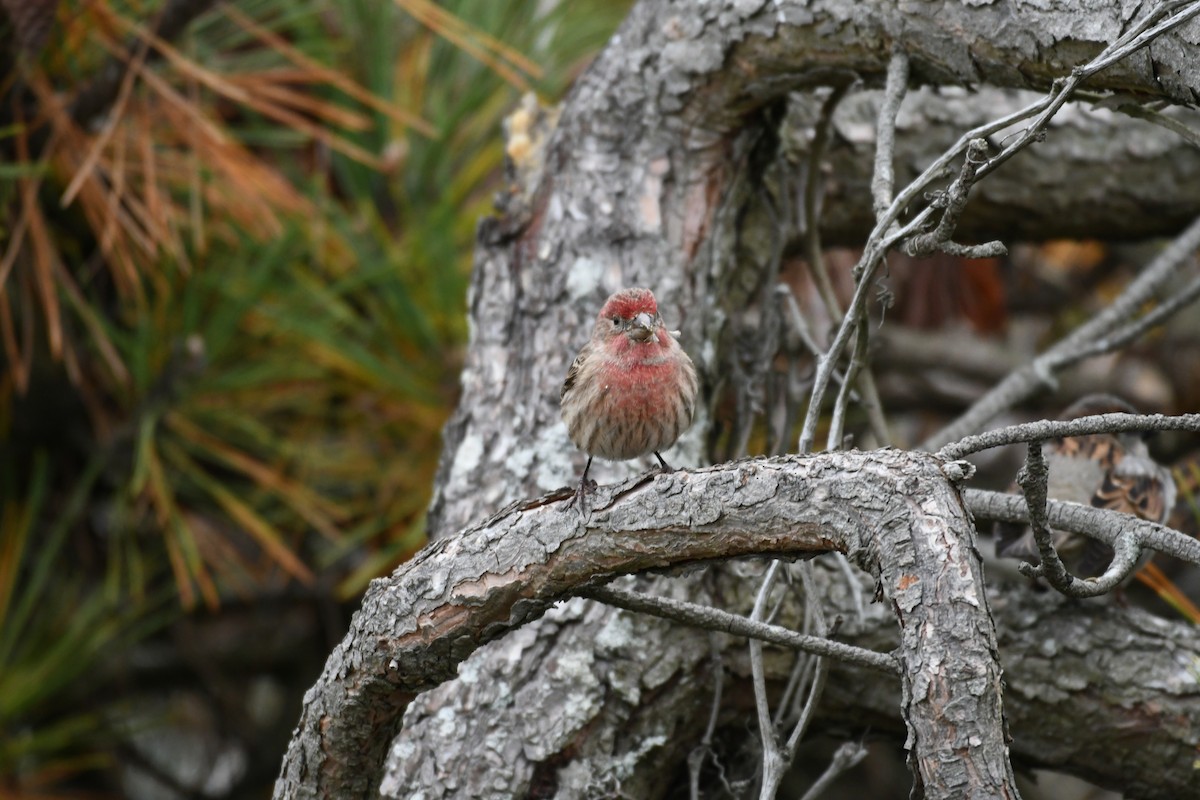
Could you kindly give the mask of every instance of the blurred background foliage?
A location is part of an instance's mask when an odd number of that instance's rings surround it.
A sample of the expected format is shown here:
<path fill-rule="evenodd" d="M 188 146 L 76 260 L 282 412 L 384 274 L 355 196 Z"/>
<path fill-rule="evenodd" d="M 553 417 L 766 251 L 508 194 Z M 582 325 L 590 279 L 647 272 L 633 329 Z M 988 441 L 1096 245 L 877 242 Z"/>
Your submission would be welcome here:
<path fill-rule="evenodd" d="M 0 447 L 0 796 L 264 796 L 300 702 L 365 583 L 419 549 L 443 423 L 454 403 L 465 332 L 466 291 L 476 220 L 489 212 L 502 169 L 501 121 L 525 91 L 556 100 L 614 29 L 629 3 L 394 0 L 250 0 L 236 4 L 190 0 L 2 0 L 0 8 Z"/>

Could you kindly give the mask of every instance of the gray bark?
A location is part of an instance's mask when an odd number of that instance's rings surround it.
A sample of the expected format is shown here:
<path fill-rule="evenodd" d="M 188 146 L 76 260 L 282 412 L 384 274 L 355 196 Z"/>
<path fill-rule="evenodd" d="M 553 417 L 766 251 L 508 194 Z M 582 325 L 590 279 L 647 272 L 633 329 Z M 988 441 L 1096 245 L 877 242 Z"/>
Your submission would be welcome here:
<path fill-rule="evenodd" d="M 551 603 L 588 584 L 621 575 L 747 555 L 804 556 L 836 549 L 874 575 L 901 627 L 899 658 L 906 676 L 901 712 L 906 721 L 914 769 L 928 798 L 1015 796 L 1001 709 L 1000 667 L 970 520 L 957 490 L 936 456 L 886 450 L 750 461 L 632 481 L 599 490 L 586 517 L 562 493 L 520 505 L 426 549 L 384 581 L 373 582 L 362 607 L 308 699 L 276 790 L 277 797 L 369 797 L 377 786 L 383 751 L 393 741 L 391 766 L 382 785 L 383 793 L 406 798 L 418 787 L 474 795 L 503 776 L 508 791 L 527 795 L 534 781 L 534 764 L 562 751 L 582 732 L 601 703 L 587 698 L 589 662 L 558 658 L 549 667 L 570 684 L 533 683 L 534 702 L 518 703 L 518 713 L 534 713 L 542 733 L 528 739 L 501 738 L 490 747 L 463 737 L 472 766 L 425 776 L 423 759 L 414 759 L 412 735 L 459 726 L 453 706 L 442 706 L 426 726 L 414 714 L 406 719 L 406 736 L 396 737 L 401 716 L 414 694 L 453 678 L 460 663 L 477 648 L 542 615 Z M 570 795 L 583 794 L 598 776 L 589 770 L 548 776 Z M 687 741 L 686 732 L 660 728 L 652 736 Z M 455 753 L 443 749 L 438 758 L 445 764 Z M 609 639 L 630 640 L 610 631 Z"/>
<path fill-rule="evenodd" d="M 915 486 L 905 483 L 900 465 L 869 493 L 831 493 L 802 508 L 781 496 L 738 507 L 739 490 L 727 485 L 707 499 L 728 504 L 717 518 L 694 492 L 697 475 L 731 476 L 760 468 L 746 465 L 655 478 L 612 507 L 638 510 L 621 522 L 611 515 L 583 534 L 562 520 L 562 539 L 542 540 L 553 524 L 499 534 L 507 519 L 558 516 L 557 505 L 515 512 L 448 539 L 490 510 L 569 484 L 583 464 L 557 414 L 557 389 L 605 294 L 619 286 L 650 285 L 702 373 L 710 399 L 722 378 L 761 368 L 764 300 L 774 286 L 768 220 L 760 205 L 765 147 L 791 93 L 856 78 L 879 86 L 893 41 L 901 41 L 911 59 L 914 82 L 1040 89 L 1115 38 L 1140 3 L 942 4 L 734 1 L 679 6 L 647 0 L 635 6 L 622 28 L 573 89 L 545 151 L 516 166 L 520 184 L 503 200 L 500 217 L 481 224 L 469 308 L 472 325 L 460 406 L 449 424 L 429 522 L 436 543 L 390 578 L 375 583 L 345 640 L 308 696 L 275 796 L 368 796 L 380 786 L 393 797 L 581 796 L 593 792 L 661 796 L 698 739 L 717 678 L 706 635 L 577 601 L 525 625 L 580 581 L 703 558 L 843 546 L 881 574 L 886 596 L 906 625 L 863 619 L 846 635 L 857 642 L 896 636 L 911 672 L 901 697 L 887 681 L 874 681 L 852 697 L 834 688 L 826 714 L 876 713 L 908 728 L 916 770 L 928 796 L 1004 796 L 1011 784 L 1000 722 L 997 656 L 970 531 L 949 481 L 927 474 L 928 457 L 886 453 L 795 461 L 796 468 L 894 459 L 913 467 Z M 1189 796 L 1179 755 L 1195 744 L 1196 685 L 1172 684 L 1170 730 L 1138 731 L 1157 755 L 1175 758 L 1167 772 L 1110 735 L 1095 752 L 1090 731 L 1071 720 L 1117 725 L 1149 690 L 1136 684 L 1134 667 L 1096 671 L 1092 653 L 1061 646 L 1047 657 L 1049 677 L 1010 674 L 1010 720 L 1022 720 L 1018 752 L 1147 796 Z M 1027 669 L 1047 640 L 1066 642 L 1088 615 L 1124 642 L 1144 642 L 1144 668 L 1168 675 L 1163 629 L 1133 614 L 1096 615 L 1096 604 L 1064 619 L 1008 604 L 999 607 L 1007 659 Z M 1183 103 L 1200 97 L 1197 26 L 1193 23 L 1097 78 L 1092 85 Z M 654 581 L 656 589 L 743 610 L 754 580 L 734 567 L 713 567 L 697 578 Z M 706 532 L 760 506 L 777 515 L 813 513 L 810 525 L 718 542 Z M 700 464 L 713 415 L 704 414 L 668 460 L 677 465 Z M 602 484 L 646 466 L 596 464 L 592 473 Z M 825 215 L 830 232 L 859 230 L 862 214 Z M 955 592 L 972 586 L 972 601 L 947 604 L 933 589 Z M 1195 652 L 1195 640 L 1172 628 L 1174 653 Z M 926 725 L 939 714 L 954 714 L 959 727 Z M 930 579 L 949 563 L 957 567 L 941 587 Z M 1078 674 L 1092 675 L 1090 691 L 1070 682 Z M 724 551 L 687 551 L 699 541 Z M 1052 205 L 1046 224 L 1070 206 Z"/>
<path fill-rule="evenodd" d="M 957 230 L 964 241 L 984 241 L 999 237 L 1006 241 L 1063 238 L 1139 239 L 1173 234 L 1200 214 L 1200 148 L 1164 127 L 1090 102 L 1069 103 L 1053 120 L 1046 140 L 1016 156 L 1007 166 L 976 186 Z M 1032 91 L 985 88 L 971 92 L 958 87 L 924 87 L 906 96 L 897 121 L 895 167 L 897 185 L 904 186 L 954 143 L 963 131 L 1019 110 L 1038 96 Z M 879 92 L 862 91 L 845 98 L 834 115 L 834 136 L 825 161 L 826 188 L 821 218 L 822 237 L 828 244 L 860 245 L 874 223 L 869 190 Z M 783 130 L 785 151 L 797 171 L 805 164 L 819 105 L 809 93 L 792 95 Z M 1168 109 L 1164 114 L 1200 134 L 1200 111 L 1183 107 Z M 1005 139 L 1003 133 L 990 138 L 996 143 Z"/>

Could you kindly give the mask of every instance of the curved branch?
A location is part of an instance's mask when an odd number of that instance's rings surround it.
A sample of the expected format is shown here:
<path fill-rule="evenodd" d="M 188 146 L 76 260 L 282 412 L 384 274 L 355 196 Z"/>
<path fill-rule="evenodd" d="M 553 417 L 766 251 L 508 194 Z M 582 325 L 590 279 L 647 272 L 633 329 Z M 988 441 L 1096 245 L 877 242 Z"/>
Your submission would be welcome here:
<path fill-rule="evenodd" d="M 1053 528 L 1094 538 L 1114 547 L 1122 534 L 1131 534 L 1142 546 L 1190 563 L 1200 565 L 1200 541 L 1171 528 L 1122 513 L 1069 502 L 1050 501 L 1047 506 L 1047 519 Z M 1029 515 L 1024 498 L 1019 495 L 965 488 L 962 493 L 964 502 L 975 517 L 988 520 L 1019 523 L 1029 523 Z"/>
<path fill-rule="evenodd" d="M 567 491 L 511 507 L 479 525 L 431 545 L 387 579 L 373 582 L 347 636 L 328 659 L 324 673 L 308 695 L 275 791 L 275 797 L 365 797 L 377 791 L 385 753 L 414 694 L 454 677 L 458 664 L 480 646 L 542 615 L 552 603 L 594 582 L 618 575 L 752 555 L 803 557 L 839 549 L 876 576 L 902 626 L 900 658 L 906 678 L 902 712 L 909 725 L 915 771 L 930 798 L 962 796 L 957 776 L 964 770 L 986 777 L 975 785 L 982 798 L 1013 788 L 1001 713 L 999 663 L 970 524 L 957 492 L 934 455 L 887 450 L 745 461 L 696 471 L 660 474 L 598 489 L 586 521 L 565 502 Z M 888 486 L 889 500 L 879 503 L 879 486 Z"/>
<path fill-rule="evenodd" d="M 1069 420 L 1045 420 L 1008 426 L 965 437 L 945 445 L 938 451 L 938 455 L 949 462 L 984 450 L 1019 443 L 1028 443 L 1062 437 L 1106 433 L 1181 430 L 1200 432 L 1200 414 L 1185 414 L 1176 416 L 1111 413 L 1080 417 Z"/>
<path fill-rule="evenodd" d="M 988 591 L 999 630 L 1000 655 L 1004 664 L 1005 712 L 1012 738 L 1012 757 L 1023 769 L 1038 768 L 1067 772 L 1114 791 L 1145 800 L 1175 800 L 1196 797 L 1195 760 L 1200 741 L 1200 629 L 1188 622 L 1165 620 L 1135 608 L 1124 608 L 1103 599 L 1079 601 L 1048 592 Z M 898 683 L 867 670 L 836 662 L 826 690 L 825 713 L 841 727 L 848 720 L 901 738 L 905 733 L 891 710 Z M 878 612 L 853 636 L 843 637 L 849 643 L 883 650 L 895 640 L 892 622 Z"/>

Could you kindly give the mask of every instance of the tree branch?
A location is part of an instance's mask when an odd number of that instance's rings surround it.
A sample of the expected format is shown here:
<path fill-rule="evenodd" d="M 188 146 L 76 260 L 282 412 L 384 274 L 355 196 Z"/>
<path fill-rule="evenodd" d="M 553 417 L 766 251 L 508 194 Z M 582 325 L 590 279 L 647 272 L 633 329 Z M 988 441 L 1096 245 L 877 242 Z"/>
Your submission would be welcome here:
<path fill-rule="evenodd" d="M 1149 415 L 1118 413 L 1082 416 L 1071 420 L 1045 420 L 1009 426 L 966 437 L 942 447 L 937 454 L 946 461 L 954 461 L 984 450 L 1014 444 L 1041 441 L 1055 438 L 1080 436 L 1103 433 L 1138 432 L 1178 430 L 1200 432 L 1200 413 L 1171 416 L 1159 414 Z"/>
<path fill-rule="evenodd" d="M 1133 535 L 1142 546 L 1190 563 L 1200 565 L 1200 541 L 1192 537 L 1168 527 L 1140 519 L 1128 514 L 1067 502 L 1049 501 L 1047 505 L 1047 520 L 1053 528 L 1097 539 L 1115 548 L 1122 535 Z M 975 517 L 988 520 L 1021 523 L 1029 523 L 1029 517 L 1024 498 L 1018 495 L 973 489 L 964 489 L 962 494 L 965 505 Z"/>
<path fill-rule="evenodd" d="M 767 268 L 738 257 L 742 205 L 733 192 L 740 149 L 762 131 L 761 107 L 793 92 L 858 75 L 868 86 L 881 84 L 891 43 L 903 39 L 914 82 L 957 87 L 988 84 L 1045 89 L 1068 68 L 1117 38 L 1128 27 L 1127 8 L 1115 2 L 1091 7 L 1089 15 L 1067 14 L 1068 4 L 1021 8 L 1021 26 L 1011 25 L 1012 3 L 942 5 L 936 17 L 890 1 L 781 3 L 696 3 L 688 6 L 648 1 L 636 4 L 617 37 L 580 78 L 564 108 L 538 183 L 511 193 L 501 218 L 481 224 L 470 303 L 472 325 L 461 403 L 444 435 L 445 448 L 429 518 L 431 536 L 446 537 L 480 512 L 563 484 L 580 467 L 559 420 L 551 387 L 560 384 L 569 354 L 563 338 L 585 339 L 587 322 L 606 293 L 622 285 L 653 285 L 665 315 L 682 322 L 683 339 L 710 387 L 726 368 L 727 310 L 742 301 L 724 292 L 756 291 Z M 707 719 L 711 659 L 673 627 L 578 602 L 498 642 L 466 663 L 459 681 L 428 694 L 411 709 L 407 733 L 394 741 L 388 793 L 401 797 L 415 785 L 451 794 L 467 787 L 559 787 L 564 793 L 599 774 L 652 787 L 674 755 L 681 764 L 694 740 L 670 735 L 694 707 Z M 1190 26 L 1162 38 L 1130 60 L 1093 77 L 1089 85 L 1191 102 L 1200 84 Z M 347 647 L 346 673 L 372 676 L 378 653 L 362 661 L 360 642 L 393 641 L 358 620 Z M 323 763 L 320 709 L 309 708 L 298 736 L 312 773 Z M 680 463 L 699 463 L 711 424 L 704 416 L 681 445 Z M 582 697 L 581 712 L 547 730 L 546 711 Z M 939 683 L 904 699 L 918 718 L 930 696 L 947 697 Z M 943 629 L 939 621 L 908 618 L 904 636 Z M 588 667 L 593 659 L 619 665 L 624 672 L 598 679 Z M 396 713 L 368 698 L 354 700 L 368 718 Z M 387 730 L 376 717 L 367 749 L 387 747 Z M 706 536 L 712 519 L 704 515 L 684 520 L 666 516 Z M 640 467 L 605 464 L 602 482 Z M 375 612 L 392 621 L 398 604 L 372 601 Z M 894 482 L 876 485 L 876 503 L 893 496 Z M 885 558 L 881 548 L 878 561 L 894 570 L 918 562 Z M 514 744 L 493 745 L 499 719 Z M 509 550 L 529 544 L 504 535 L 494 543 Z M 386 689 L 388 681 L 373 677 L 352 688 L 365 696 L 374 680 Z M 633 626 L 640 638 L 628 645 L 617 633 Z M 679 712 L 668 721 L 659 713 L 669 698 Z M 1170 231 L 1173 206 L 1154 220 Z M 864 515 L 853 522 L 880 521 L 876 515 L 845 504 Z M 328 720 L 336 728 L 341 707 L 332 703 Z M 970 562 L 942 552 L 941 565 Z M 972 614 L 985 606 L 962 602 L 957 607 Z M 1168 769 L 1171 786 L 1180 787 L 1178 770 Z M 991 673 L 969 678 L 990 687 Z M 924 581 L 912 594 L 939 587 Z M 902 613 L 913 595 L 898 598 Z M 445 589 L 446 574 L 430 578 Z M 324 697 L 324 683 L 309 696 Z M 924 736 L 913 741 L 925 753 Z"/>
<path fill-rule="evenodd" d="M 344 641 L 334 650 L 318 683 L 311 689 L 276 786 L 275 797 L 365 797 L 377 791 L 384 755 L 414 694 L 454 677 L 457 665 L 478 647 L 542 615 L 556 600 L 613 576 L 749 555 L 803 557 L 838 549 L 875 574 L 901 623 L 903 673 L 915 682 L 904 694 L 903 712 L 910 725 L 912 753 L 929 797 L 961 797 L 954 775 L 965 769 L 994 777 L 980 783 L 980 790 L 994 794 L 1012 786 L 1000 712 L 1000 671 L 970 527 L 956 490 L 935 456 L 886 450 L 745 461 L 697 471 L 655 475 L 597 489 L 588 521 L 566 505 L 567 491 L 511 507 L 484 522 L 428 547 L 386 579 L 374 581 Z M 881 484 L 892 487 L 893 496 L 883 507 L 872 500 Z M 953 727 L 942 724 L 947 707 L 963 714 Z"/>
<path fill-rule="evenodd" d="M 899 676 L 900 668 L 894 656 L 845 645 L 834 640 L 800 633 L 777 625 L 762 623 L 719 609 L 665 597 L 653 596 L 621 589 L 611 586 L 586 588 L 578 594 L 606 604 L 636 612 L 650 614 L 698 628 L 757 639 L 812 654 L 834 658 L 875 670 Z"/>

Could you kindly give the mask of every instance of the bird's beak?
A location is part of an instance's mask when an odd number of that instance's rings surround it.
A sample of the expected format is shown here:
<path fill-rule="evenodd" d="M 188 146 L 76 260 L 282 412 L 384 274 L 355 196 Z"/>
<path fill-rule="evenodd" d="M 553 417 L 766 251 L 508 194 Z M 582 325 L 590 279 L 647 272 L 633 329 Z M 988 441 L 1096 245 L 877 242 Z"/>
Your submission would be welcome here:
<path fill-rule="evenodd" d="M 649 341 L 654 337 L 653 320 L 648 313 L 643 312 L 638 314 L 632 319 L 628 333 L 629 337 L 638 342 L 645 342 Z"/>

